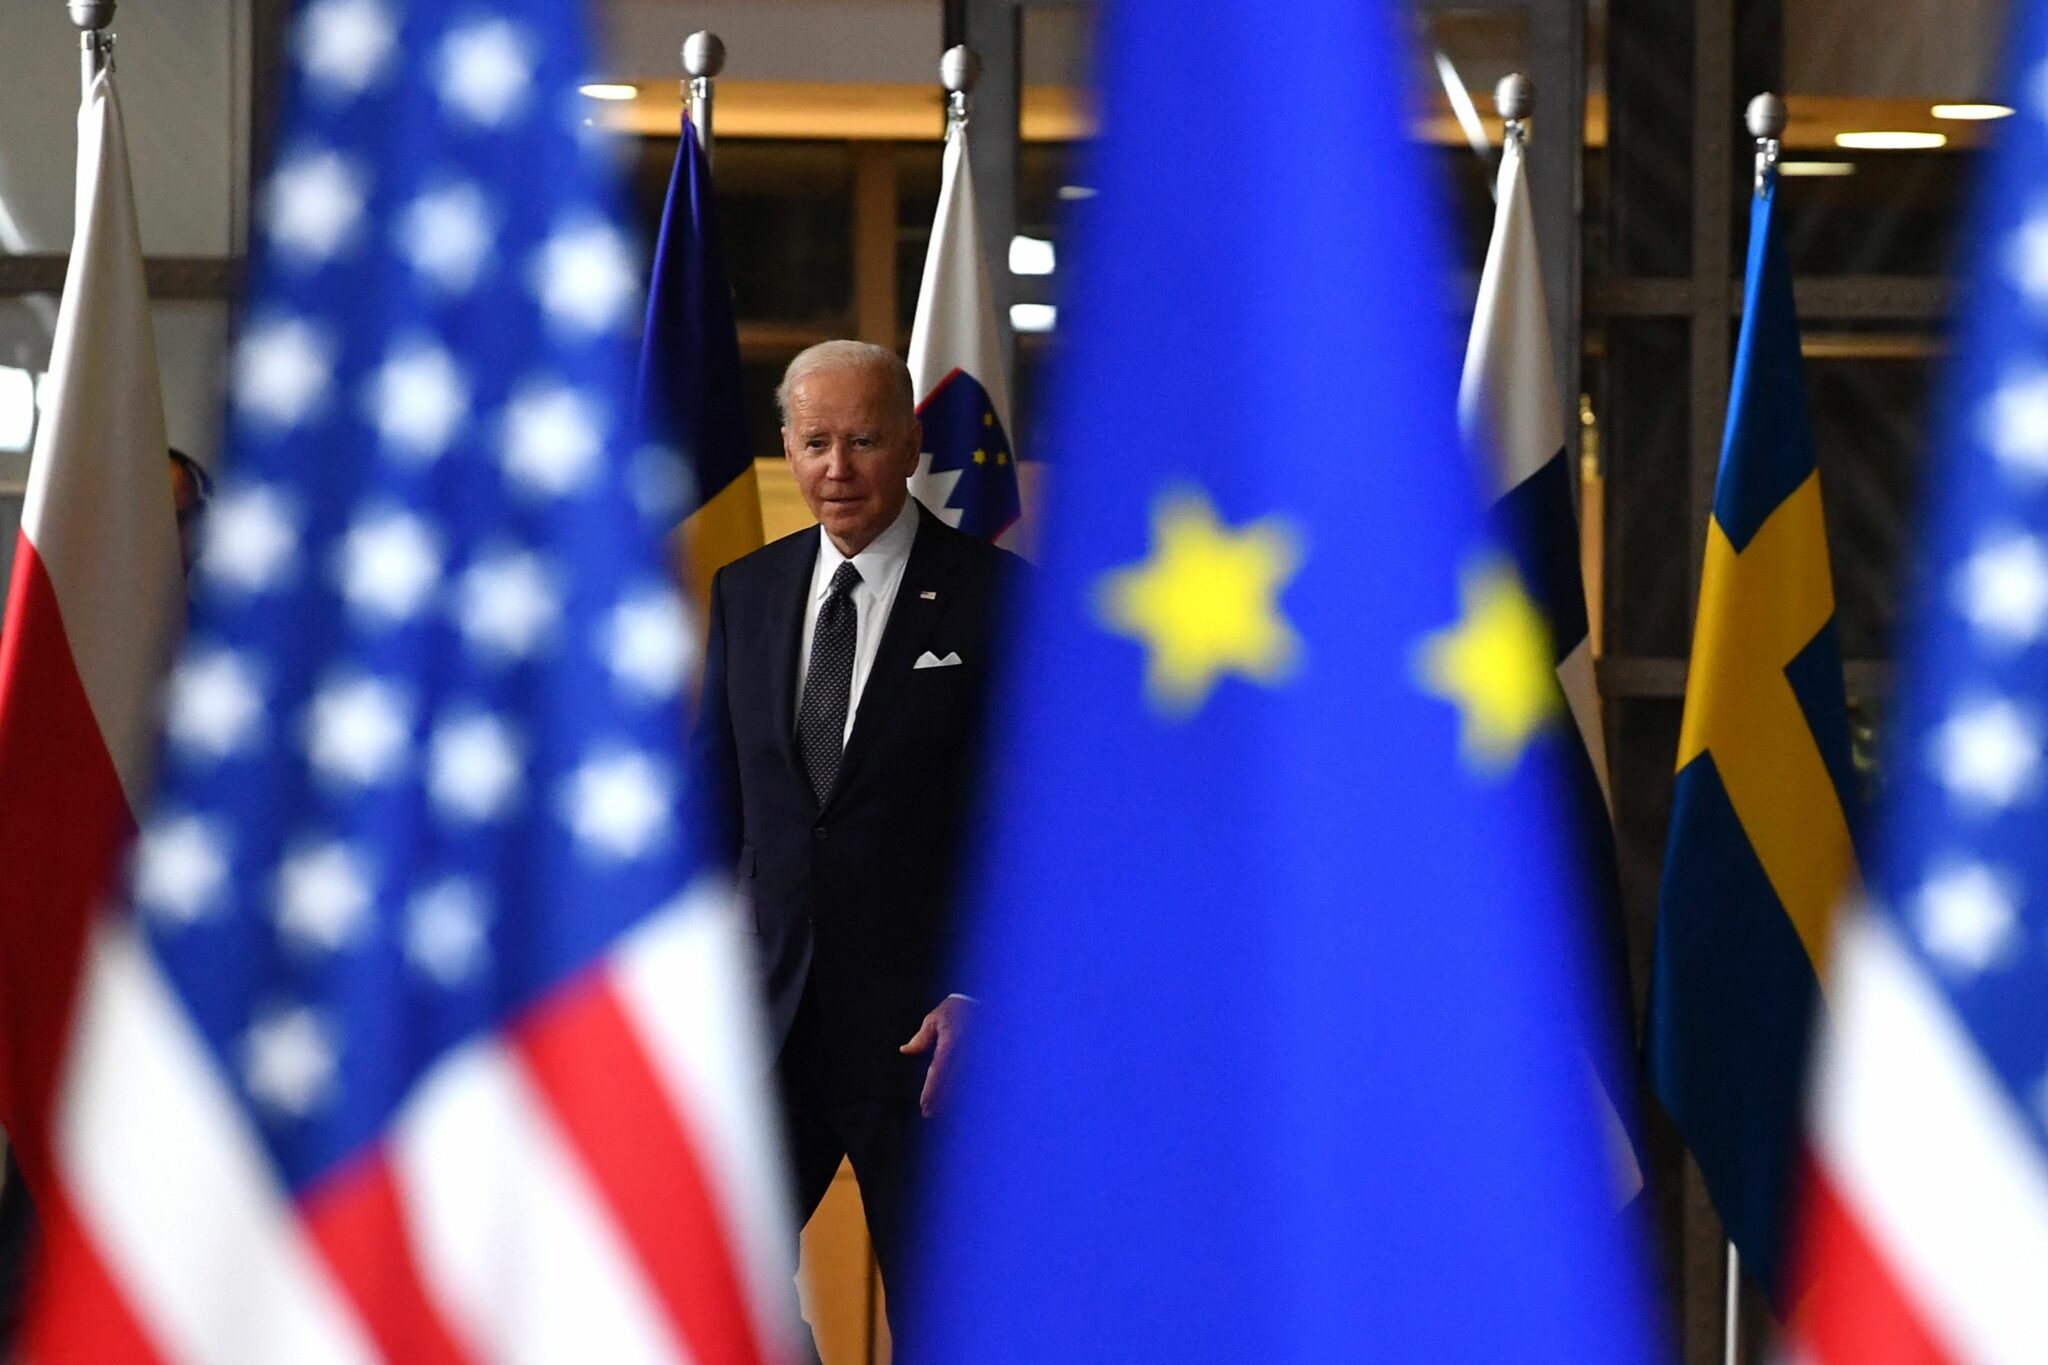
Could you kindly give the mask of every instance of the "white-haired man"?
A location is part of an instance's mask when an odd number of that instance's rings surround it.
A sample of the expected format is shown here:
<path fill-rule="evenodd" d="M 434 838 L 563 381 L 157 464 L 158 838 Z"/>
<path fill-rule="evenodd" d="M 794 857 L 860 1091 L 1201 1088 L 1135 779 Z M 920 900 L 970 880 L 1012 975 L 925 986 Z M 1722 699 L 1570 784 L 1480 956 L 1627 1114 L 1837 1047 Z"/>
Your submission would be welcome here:
<path fill-rule="evenodd" d="M 894 1317 L 904 1297 L 905 1215 L 919 1126 L 941 1100 L 970 1006 L 952 971 L 951 903 L 963 851 L 976 836 L 975 776 L 998 640 L 997 616 L 1022 562 L 946 525 L 907 493 L 922 443 L 908 369 L 892 352 L 865 343 L 832 340 L 797 355 L 778 390 L 785 458 L 819 527 L 777 541 L 720 570 L 712 585 L 705 691 L 696 733 L 735 870 L 752 904 L 801 1220 L 817 1207 L 843 1155 L 852 1161 Z"/>

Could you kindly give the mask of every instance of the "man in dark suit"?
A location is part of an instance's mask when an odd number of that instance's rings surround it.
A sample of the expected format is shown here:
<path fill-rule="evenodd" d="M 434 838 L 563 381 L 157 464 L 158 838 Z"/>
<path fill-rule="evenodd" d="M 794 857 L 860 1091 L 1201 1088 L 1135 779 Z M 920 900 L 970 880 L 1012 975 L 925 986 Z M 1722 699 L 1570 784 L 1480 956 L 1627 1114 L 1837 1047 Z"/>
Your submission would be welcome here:
<path fill-rule="evenodd" d="M 756 930 L 801 1223 L 823 1198 L 842 1156 L 851 1158 L 891 1305 L 902 1302 L 908 1184 L 920 1125 L 940 1100 L 971 1007 L 952 970 L 951 897 L 976 810 L 974 782 L 998 641 L 997 614 L 1022 561 L 949 527 L 907 494 L 922 442 L 907 367 L 889 350 L 843 340 L 814 346 L 793 360 L 780 390 L 785 456 L 818 526 L 777 541 L 722 569 L 713 580 L 704 693 L 696 734 L 729 851 Z"/>

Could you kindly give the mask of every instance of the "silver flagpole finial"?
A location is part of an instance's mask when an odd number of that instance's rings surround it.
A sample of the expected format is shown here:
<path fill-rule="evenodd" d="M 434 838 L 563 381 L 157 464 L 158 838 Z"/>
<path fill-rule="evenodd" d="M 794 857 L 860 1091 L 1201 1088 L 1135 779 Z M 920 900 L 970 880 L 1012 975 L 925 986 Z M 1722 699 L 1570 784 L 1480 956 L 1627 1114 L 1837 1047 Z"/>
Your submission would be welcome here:
<path fill-rule="evenodd" d="M 1774 93 L 1766 92 L 1755 96 L 1747 106 L 1745 120 L 1748 130 L 1757 143 L 1755 167 L 1754 192 L 1759 195 L 1764 192 L 1768 175 L 1775 169 L 1780 156 L 1782 136 L 1788 124 L 1788 112 L 1784 101 Z"/>
<path fill-rule="evenodd" d="M 1504 123 L 1504 139 L 1526 142 L 1528 119 L 1533 115 L 1535 94 L 1534 83 L 1523 73 L 1515 72 L 1502 78 L 1496 85 L 1494 93 L 1496 108 Z"/>
<path fill-rule="evenodd" d="M 699 30 L 686 37 L 681 49 L 681 62 L 686 75 L 684 97 L 689 107 L 691 123 L 708 158 L 712 150 L 713 82 L 722 71 L 726 61 L 726 49 L 721 39 L 709 31 Z"/>
<path fill-rule="evenodd" d="M 942 55 L 940 66 L 941 83 L 947 94 L 947 112 L 949 125 L 964 125 L 968 119 L 971 94 L 981 75 L 981 62 L 978 54 L 965 45 L 955 45 Z"/>
<path fill-rule="evenodd" d="M 113 36 L 108 30 L 115 17 L 116 0 L 68 0 L 68 12 L 71 21 L 80 31 L 82 89 L 89 94 L 93 80 L 112 58 Z"/>

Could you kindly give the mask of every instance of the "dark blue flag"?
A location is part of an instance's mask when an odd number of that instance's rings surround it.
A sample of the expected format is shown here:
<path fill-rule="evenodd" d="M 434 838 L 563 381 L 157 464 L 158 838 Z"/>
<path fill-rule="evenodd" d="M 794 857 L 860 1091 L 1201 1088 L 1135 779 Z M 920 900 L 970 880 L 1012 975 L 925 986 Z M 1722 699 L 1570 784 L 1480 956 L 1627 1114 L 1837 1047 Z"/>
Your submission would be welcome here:
<path fill-rule="evenodd" d="M 641 412 L 649 432 L 677 448 L 687 473 L 685 549 L 689 582 L 700 608 L 706 604 L 709 581 L 718 568 L 765 543 L 762 517 L 742 398 L 740 361 L 733 305 L 719 243 L 709 161 L 686 115 L 665 203 L 648 291 L 638 384 Z"/>
<path fill-rule="evenodd" d="M 1805 1071 L 1834 913 L 1859 886 L 1854 831 L 1857 808 L 1821 493 L 1808 413 L 1790 271 L 1775 226 L 1775 172 L 1754 196 L 1743 319 L 1702 577 L 1663 878 L 1644 1048 L 1649 1080 L 1695 1156 L 1724 1226 L 1747 1267 L 1782 1305 L 1784 1232 L 1792 1194 Z"/>
<path fill-rule="evenodd" d="M 1130 0 L 1107 10 L 1105 130 L 1081 255 L 1091 288 L 1071 304 L 1050 444 L 1065 453 L 987 795 L 993 843 L 977 886 L 970 976 L 985 986 L 931 1200 L 916 1353 L 930 1361 L 1199 1360 L 1604 1362 L 1650 1357 L 1641 1269 L 1613 1207 L 1611 1169 L 1585 1064 L 1595 1018 L 1583 924 L 1557 820 L 1556 688 L 1540 613 L 1487 533 L 1475 476 L 1454 424 L 1458 361 L 1437 285 L 1447 277 L 1432 182 L 1402 135 L 1397 37 L 1408 11 L 1395 3 Z M 1260 97 L 1241 105 L 1227 143 L 1190 134 L 1190 73 L 1225 69 Z"/>

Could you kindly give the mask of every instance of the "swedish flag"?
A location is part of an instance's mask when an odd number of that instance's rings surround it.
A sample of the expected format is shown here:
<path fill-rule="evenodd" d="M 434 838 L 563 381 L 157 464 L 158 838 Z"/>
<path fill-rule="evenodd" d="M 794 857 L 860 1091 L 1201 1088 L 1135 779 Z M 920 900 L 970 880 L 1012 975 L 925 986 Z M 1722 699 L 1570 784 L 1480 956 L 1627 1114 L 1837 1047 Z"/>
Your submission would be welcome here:
<path fill-rule="evenodd" d="M 708 158 L 685 114 L 675 165 L 666 197 L 650 281 L 638 381 L 643 428 L 653 438 L 674 444 L 684 461 L 689 495 L 681 508 L 687 515 L 682 542 L 686 580 L 701 611 L 713 572 L 765 542 L 761 510 L 741 395 L 741 372 L 734 312 L 718 237 Z"/>
<path fill-rule="evenodd" d="M 1051 444 L 1065 453 L 1014 674 L 1003 691 L 969 970 L 983 1000 L 943 1134 L 912 1357 L 948 1361 L 1200 1360 L 1609 1362 L 1650 1358 L 1638 1265 L 1611 1210 L 1611 1169 L 1584 1063 L 1595 1010 L 1552 761 L 1561 706 L 1541 614 L 1487 533 L 1472 461 L 1454 429 L 1458 353 L 1433 282 L 1445 279 L 1432 182 L 1400 131 L 1399 3 L 1129 0 L 1106 10 L 1104 137 L 1077 254 L 1090 287 L 1071 304 Z M 1228 142 L 1188 135 L 1188 72 L 1227 67 L 1260 97 L 1239 109 Z"/>
<path fill-rule="evenodd" d="M 1788 267 L 1774 228 L 1775 174 L 1753 201 L 1744 313 L 1702 580 L 1680 743 L 1676 794 L 1661 890 L 1646 1047 L 1651 1084 L 1693 1151 L 1725 1227 L 1758 1282 L 1776 1294 L 1790 1179 L 1800 1127 L 1802 1078 L 1834 909 L 1859 883 L 1853 833 L 1857 815 L 1829 562 Z"/>

